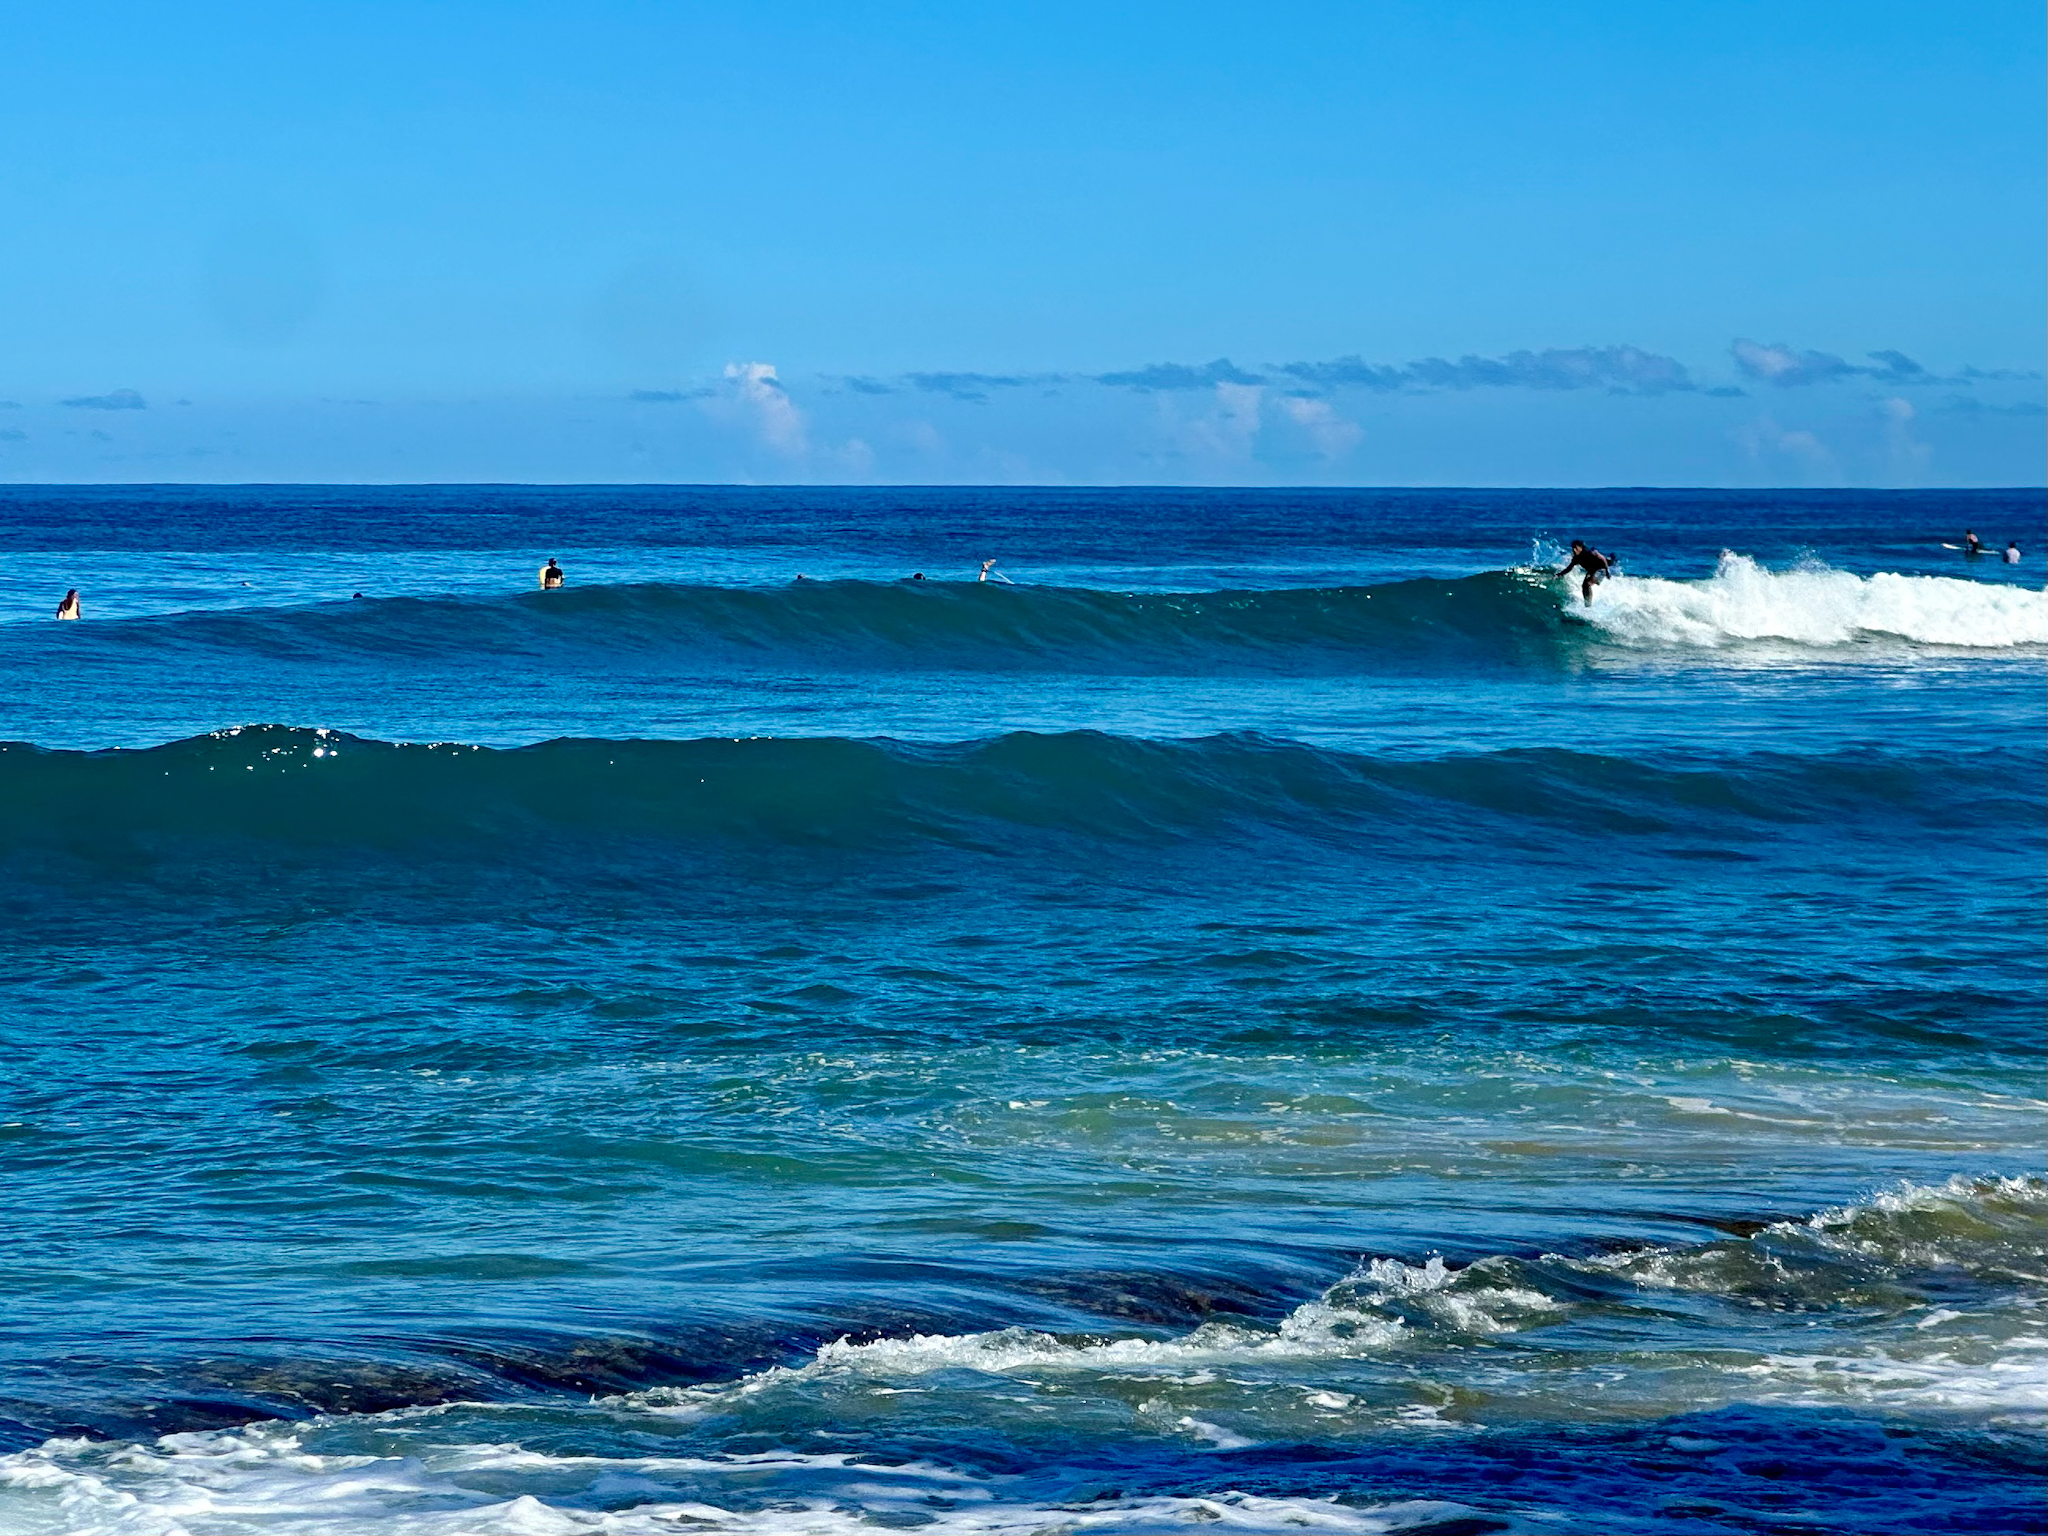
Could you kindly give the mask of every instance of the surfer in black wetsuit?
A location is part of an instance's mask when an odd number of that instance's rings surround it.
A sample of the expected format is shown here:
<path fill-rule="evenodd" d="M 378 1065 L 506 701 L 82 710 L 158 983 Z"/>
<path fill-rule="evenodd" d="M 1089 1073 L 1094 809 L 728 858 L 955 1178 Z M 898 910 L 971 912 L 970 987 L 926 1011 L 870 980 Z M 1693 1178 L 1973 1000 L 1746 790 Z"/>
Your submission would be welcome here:
<path fill-rule="evenodd" d="M 1613 559 L 1593 549 L 1582 541 L 1574 539 L 1571 543 L 1571 560 L 1556 574 L 1561 578 L 1567 576 L 1576 568 L 1585 572 L 1581 587 L 1583 600 L 1590 606 L 1594 585 L 1613 570 Z"/>
<path fill-rule="evenodd" d="M 539 573 L 540 586 L 545 590 L 559 589 L 564 583 L 564 574 L 556 559 L 551 557 Z"/>

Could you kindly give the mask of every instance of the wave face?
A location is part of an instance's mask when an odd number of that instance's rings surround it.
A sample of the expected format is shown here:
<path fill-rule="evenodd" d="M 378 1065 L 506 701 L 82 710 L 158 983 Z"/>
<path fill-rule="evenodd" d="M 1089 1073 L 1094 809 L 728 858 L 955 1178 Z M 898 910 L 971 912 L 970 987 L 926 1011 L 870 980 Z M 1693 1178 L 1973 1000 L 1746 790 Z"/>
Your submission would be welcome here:
<path fill-rule="evenodd" d="M 552 1402 L 467 1403 L 167 1436 L 150 1444 L 61 1439 L 0 1459 L 0 1520 L 9 1530 L 223 1530 L 494 1532 L 854 1531 L 883 1526 L 985 1536 L 1051 1532 L 1304 1529 L 1362 1533 L 1736 1531 L 1770 1527 L 1794 1499 L 1802 1530 L 2020 1530 L 2039 1522 L 2035 1429 L 2048 1415 L 2037 1290 L 2048 1277 L 2048 1186 L 2037 1179 L 1952 1180 L 1704 1244 L 1450 1262 L 1376 1259 L 1274 1319 L 1217 1318 L 1187 1331 L 1048 1332 L 1023 1328 L 830 1340 L 788 1364 L 703 1383 Z M 2000 1427 L 1968 1447 L 1943 1427 L 1959 1412 Z M 1481 1438 L 1471 1426 L 1499 1404 L 1512 1403 L 1512 1426 Z M 881 1428 L 881 1442 L 848 1449 L 847 1424 Z"/>
<path fill-rule="evenodd" d="M 1371 587 L 1146 593 L 950 582 L 804 581 L 769 587 L 647 583 L 581 587 L 500 597 L 395 597 L 283 609 L 193 611 L 122 623 L 119 641 L 131 646 L 224 649 L 290 659 L 584 653 L 729 665 L 796 661 L 836 669 L 1186 671 L 1220 663 L 1255 669 L 1352 669 L 1369 661 L 1439 656 L 1506 659 L 1549 651 L 1567 638 L 1558 603 L 1543 587 L 1507 572 L 1449 580 L 1400 582 Z"/>
<path fill-rule="evenodd" d="M 1857 575 L 1817 568 L 1772 573 L 1748 558 L 1726 553 L 1712 578 L 1690 582 L 1621 576 L 1602 585 L 1588 608 L 1566 586 L 1530 569 L 1362 586 L 1165 593 L 939 582 L 810 581 L 769 587 L 639 583 L 503 596 L 392 597 L 300 607 L 193 610 L 102 625 L 90 642 L 130 651 L 230 652 L 289 661 L 578 657 L 702 667 L 800 666 L 833 670 L 1027 671 L 1138 674 L 1220 670 L 1341 674 L 1398 666 L 1552 665 L 1594 646 L 1693 651 L 1759 644 L 1831 650 L 1874 641 L 1993 651 L 2048 645 L 2048 593 L 1933 576 Z"/>
<path fill-rule="evenodd" d="M 1239 734 L 1159 743 L 1086 732 L 1046 735 L 1023 732 L 948 747 L 828 738 L 672 741 L 559 740 L 516 749 L 378 742 L 322 730 L 261 726 L 225 730 L 151 749 L 82 753 L 0 744 L 0 793 L 15 811 L 0 832 L 0 847 L 93 846 L 148 836 L 240 837 L 290 844 L 506 844 L 571 834 L 863 845 L 926 839 L 979 848 L 1019 835 L 1149 840 L 1260 828 L 1349 843 L 1384 827 L 1427 827 L 1433 843 L 1485 840 L 1501 822 L 1608 837 L 1697 831 L 1706 821 L 1758 835 L 1804 823 L 1889 832 L 1945 828 L 1959 798 L 1984 817 L 2025 821 L 2041 809 L 2028 762 L 1991 751 L 1970 758 L 1756 755 L 1668 766 L 1552 747 L 1404 761 Z"/>

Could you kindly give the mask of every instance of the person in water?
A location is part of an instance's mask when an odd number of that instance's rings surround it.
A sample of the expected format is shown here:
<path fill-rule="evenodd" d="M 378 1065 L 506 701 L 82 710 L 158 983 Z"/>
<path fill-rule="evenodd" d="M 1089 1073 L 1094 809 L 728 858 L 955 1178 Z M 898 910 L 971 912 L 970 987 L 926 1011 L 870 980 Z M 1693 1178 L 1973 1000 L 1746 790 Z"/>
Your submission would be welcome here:
<path fill-rule="evenodd" d="M 539 573 L 540 587 L 545 590 L 553 590 L 562 587 L 564 580 L 564 573 L 555 558 L 551 557 L 541 569 Z"/>
<path fill-rule="evenodd" d="M 54 617 L 59 620 L 79 620 L 81 616 L 81 606 L 78 589 L 69 589 L 58 606 Z"/>
<path fill-rule="evenodd" d="M 1963 537 L 1963 546 L 1966 553 L 1971 556 L 1980 555 L 1983 551 L 1983 543 L 1973 531 L 1966 530 Z"/>
<path fill-rule="evenodd" d="M 982 582 L 988 582 L 991 568 L 998 562 L 993 557 L 982 562 L 977 581 Z"/>
<path fill-rule="evenodd" d="M 2009 541 L 2003 553 L 2004 562 L 2008 564 L 2017 564 L 2021 562 L 2021 552 L 2015 541 Z"/>
<path fill-rule="evenodd" d="M 1562 579 L 1576 569 L 1584 572 L 1581 589 L 1584 602 L 1590 605 L 1595 584 L 1613 571 L 1613 559 L 1593 549 L 1582 541 L 1574 539 L 1571 543 L 1571 557 L 1566 566 L 1556 574 Z"/>

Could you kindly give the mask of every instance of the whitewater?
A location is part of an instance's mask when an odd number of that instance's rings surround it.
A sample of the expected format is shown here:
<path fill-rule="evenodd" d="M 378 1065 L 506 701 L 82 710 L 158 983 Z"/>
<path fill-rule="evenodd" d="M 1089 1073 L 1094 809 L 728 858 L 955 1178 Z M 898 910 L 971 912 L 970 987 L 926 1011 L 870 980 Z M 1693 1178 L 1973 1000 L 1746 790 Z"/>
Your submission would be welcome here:
<path fill-rule="evenodd" d="M 1602 585 L 1597 606 L 1587 604 L 1587 616 L 1608 634 L 1633 645 L 1718 646 L 1763 641 L 1836 648 L 1860 641 L 1903 640 L 1926 646 L 1996 649 L 2048 646 L 2048 592 L 2016 586 L 1991 587 L 1959 578 L 1882 572 L 1865 577 L 1810 561 L 1786 571 L 1770 571 L 1750 557 L 1723 550 L 1712 577 L 1690 582 L 1622 576 Z"/>
<path fill-rule="evenodd" d="M 474 487 L 0 488 L 14 581 L 0 601 L 0 1156 L 13 1261 L 0 1270 L 0 1530 L 11 1532 L 1136 1532 L 1999 1532 L 2039 1529 L 2048 1400 L 2048 1194 L 2040 1021 L 2048 996 L 2048 615 L 2039 493 L 836 491 Z M 1621 555 L 1589 605 L 1553 575 L 1569 536 Z M 1943 549 L 1963 524 L 2035 552 L 2016 568 Z M 48 618 L 77 586 L 84 620 Z M 570 584 L 533 589 L 548 555 Z"/>

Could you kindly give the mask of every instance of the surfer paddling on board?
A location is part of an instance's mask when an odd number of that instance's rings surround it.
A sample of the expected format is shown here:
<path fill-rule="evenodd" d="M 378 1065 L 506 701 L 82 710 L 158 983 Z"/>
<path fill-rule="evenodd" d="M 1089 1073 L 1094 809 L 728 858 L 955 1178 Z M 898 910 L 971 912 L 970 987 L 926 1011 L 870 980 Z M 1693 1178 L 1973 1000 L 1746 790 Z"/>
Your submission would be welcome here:
<path fill-rule="evenodd" d="M 1614 568 L 1613 558 L 1593 549 L 1582 541 L 1574 539 L 1571 543 L 1571 560 L 1556 574 L 1560 578 L 1568 576 L 1576 569 L 1585 571 L 1581 589 L 1584 602 L 1590 606 L 1595 584 L 1605 578 Z"/>
<path fill-rule="evenodd" d="M 55 613 L 56 619 L 74 621 L 81 619 L 81 606 L 78 589 L 69 589 L 61 601 Z"/>
<path fill-rule="evenodd" d="M 551 557 L 538 573 L 539 584 L 543 590 L 552 590 L 561 588 L 564 582 L 564 573 L 555 558 Z"/>

